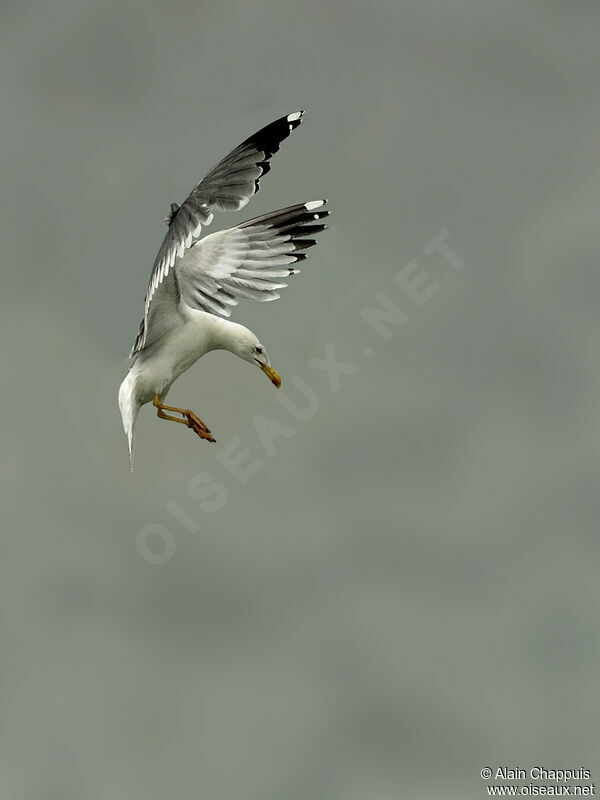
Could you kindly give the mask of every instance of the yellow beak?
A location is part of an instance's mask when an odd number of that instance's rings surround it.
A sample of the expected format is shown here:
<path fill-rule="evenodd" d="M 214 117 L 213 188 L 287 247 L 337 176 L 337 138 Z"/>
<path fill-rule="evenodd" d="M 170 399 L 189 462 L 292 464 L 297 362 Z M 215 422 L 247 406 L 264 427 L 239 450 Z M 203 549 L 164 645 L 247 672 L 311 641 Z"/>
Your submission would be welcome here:
<path fill-rule="evenodd" d="M 261 369 L 274 385 L 276 388 L 280 388 L 281 384 L 281 379 L 279 375 L 275 369 L 271 366 L 266 364 L 260 364 Z"/>

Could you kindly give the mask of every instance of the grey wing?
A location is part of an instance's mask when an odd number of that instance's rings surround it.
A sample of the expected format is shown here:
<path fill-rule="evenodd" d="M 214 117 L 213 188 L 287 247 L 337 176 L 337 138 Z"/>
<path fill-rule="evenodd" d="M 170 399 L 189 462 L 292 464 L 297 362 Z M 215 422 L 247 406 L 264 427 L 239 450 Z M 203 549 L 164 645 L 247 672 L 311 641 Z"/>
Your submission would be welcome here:
<path fill-rule="evenodd" d="M 293 206 L 248 221 L 233 228 L 217 232 L 205 237 L 185 253 L 175 266 L 175 274 L 181 301 L 189 307 L 228 317 L 232 308 L 241 298 L 268 301 L 279 298 L 278 290 L 288 285 L 281 280 L 299 272 L 296 264 L 306 258 L 305 250 L 317 243 L 311 237 L 327 228 L 320 221 L 330 213 L 322 208 L 327 200 L 318 200 Z"/>
<path fill-rule="evenodd" d="M 180 207 L 173 203 L 167 221 L 169 227 L 155 260 L 145 298 L 144 316 L 130 355 L 133 356 L 149 343 L 150 338 L 156 341 L 157 335 L 149 333 L 150 323 L 157 321 L 158 314 L 151 314 L 151 306 L 159 289 L 167 277 L 171 275 L 164 302 L 176 299 L 178 287 L 173 284 L 172 269 L 177 259 L 183 257 L 184 253 L 198 241 L 202 227 L 211 224 L 214 211 L 229 211 L 241 209 L 260 188 L 260 178 L 270 170 L 269 159 L 278 151 L 280 143 L 301 123 L 303 111 L 297 111 L 271 123 L 244 141 L 216 165 L 195 187 Z M 175 309 L 171 303 L 171 311 L 175 314 Z"/>

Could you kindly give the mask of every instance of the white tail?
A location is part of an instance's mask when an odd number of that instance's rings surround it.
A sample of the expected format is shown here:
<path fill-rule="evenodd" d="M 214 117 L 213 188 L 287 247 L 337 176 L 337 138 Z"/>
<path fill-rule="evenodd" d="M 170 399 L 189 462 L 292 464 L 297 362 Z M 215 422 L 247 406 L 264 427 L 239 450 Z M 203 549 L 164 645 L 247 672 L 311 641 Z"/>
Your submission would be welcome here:
<path fill-rule="evenodd" d="M 135 395 L 135 383 L 132 375 L 130 371 L 121 384 L 118 397 L 123 426 L 128 439 L 128 443 L 130 466 L 132 473 L 134 469 L 134 434 L 135 422 L 141 405 Z"/>

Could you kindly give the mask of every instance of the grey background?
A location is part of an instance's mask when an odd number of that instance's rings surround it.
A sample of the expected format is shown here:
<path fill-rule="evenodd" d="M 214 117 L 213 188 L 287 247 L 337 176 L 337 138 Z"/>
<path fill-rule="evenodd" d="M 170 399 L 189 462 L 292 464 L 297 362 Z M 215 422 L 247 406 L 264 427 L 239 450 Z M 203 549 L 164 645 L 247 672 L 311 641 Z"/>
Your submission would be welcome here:
<path fill-rule="evenodd" d="M 599 668 L 598 542 L 600 205 L 599 5 L 592 2 L 383 1 L 282 3 L 275 0 L 40 2 L 3 0 L 0 12 L 1 161 L 3 518 L 0 561 L 1 665 L 0 797 L 19 800 L 172 798 L 381 800 L 485 797 L 482 766 L 598 768 Z M 268 121 L 306 107 L 305 123 L 283 146 L 259 194 L 243 212 L 215 220 L 221 227 L 294 202 L 328 196 L 335 214 L 300 275 L 276 304 L 241 304 L 235 318 L 257 331 L 293 398 L 292 378 L 299 375 L 318 392 L 319 410 L 308 422 L 293 422 L 260 372 L 224 353 L 208 355 L 174 386 L 170 399 L 193 408 L 210 424 L 219 444 L 208 445 L 143 408 L 139 422 L 136 472 L 130 475 L 116 399 L 166 212 L 230 148 Z M 382 291 L 409 316 L 384 342 L 359 317 Z M 413 257 L 441 289 L 419 308 L 394 283 L 394 275 Z M 167 527 L 176 549 L 165 563 L 151 564 L 137 552 L 136 534 L 152 523 Z M 326 373 L 307 366 L 329 343 L 359 371 L 332 394 Z M 241 484 L 217 457 L 235 435 L 264 466 Z M 222 509 L 208 514 L 187 488 L 198 473 L 209 473 L 228 493 Z M 294 429 L 267 457 L 251 422 L 260 413 Z M 443 227 L 465 266 L 459 271 L 422 248 Z M 146 544 L 160 554 L 165 542 L 150 535 Z"/>

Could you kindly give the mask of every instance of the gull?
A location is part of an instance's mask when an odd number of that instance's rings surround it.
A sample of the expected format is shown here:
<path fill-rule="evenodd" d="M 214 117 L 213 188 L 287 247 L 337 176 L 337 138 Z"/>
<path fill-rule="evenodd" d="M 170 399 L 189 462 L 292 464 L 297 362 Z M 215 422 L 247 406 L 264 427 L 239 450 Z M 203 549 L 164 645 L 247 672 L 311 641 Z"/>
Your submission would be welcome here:
<path fill-rule="evenodd" d="M 168 229 L 154 262 L 145 298 L 144 315 L 130 353 L 133 363 L 120 387 L 118 397 L 123 426 L 127 437 L 131 471 L 134 465 L 134 431 L 136 419 L 142 405 L 152 402 L 159 418 L 184 424 L 202 439 L 211 442 L 216 441 L 207 425 L 189 408 L 164 404 L 167 394 L 176 379 L 209 351 L 226 350 L 261 369 L 278 389 L 281 381 L 258 337 L 247 328 L 227 319 L 240 299 L 270 301 L 279 298 L 278 290 L 288 285 L 281 280 L 298 273 L 297 263 L 307 258 L 304 251 L 317 243 L 313 237 L 328 227 L 320 221 L 330 213 L 322 208 L 328 201 L 318 200 L 296 204 L 205 236 L 201 235 L 203 227 L 211 224 L 215 212 L 240 210 L 260 188 L 260 180 L 270 169 L 270 159 L 279 150 L 279 146 L 302 121 L 303 111 L 296 111 L 273 122 L 248 138 L 226 156 L 198 183 L 181 206 L 173 202 L 166 220 Z"/>

